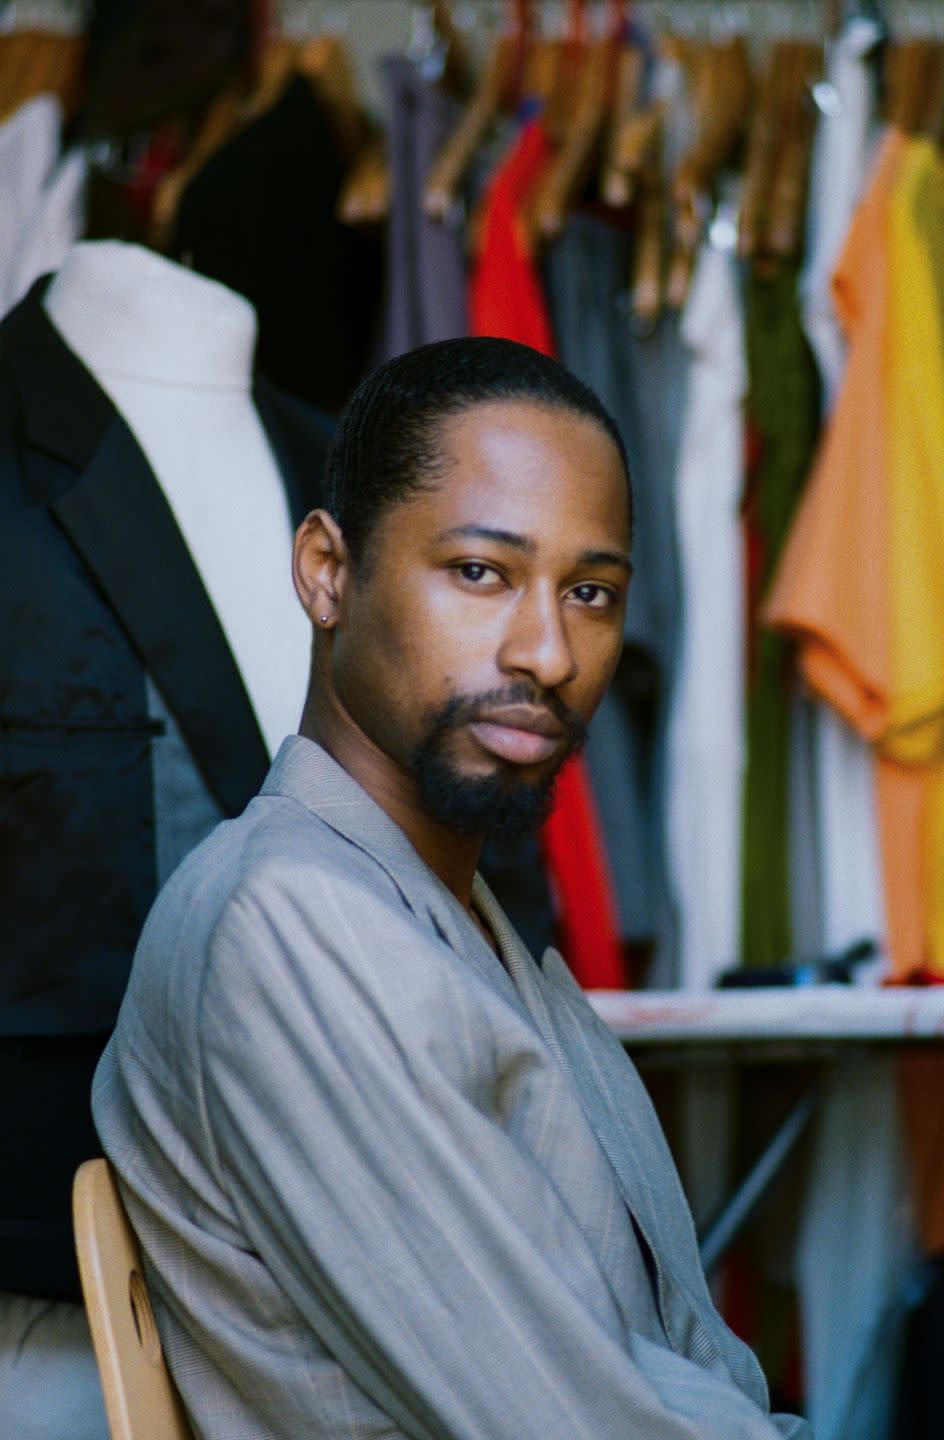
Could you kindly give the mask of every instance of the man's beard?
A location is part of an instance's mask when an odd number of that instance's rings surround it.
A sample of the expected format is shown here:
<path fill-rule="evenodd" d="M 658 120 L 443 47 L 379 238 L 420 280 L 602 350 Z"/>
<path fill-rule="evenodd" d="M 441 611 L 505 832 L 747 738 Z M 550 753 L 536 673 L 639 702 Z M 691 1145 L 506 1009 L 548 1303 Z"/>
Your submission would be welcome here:
<path fill-rule="evenodd" d="M 532 686 L 521 683 L 482 695 L 453 697 L 429 718 L 427 730 L 412 754 L 410 767 L 425 809 L 443 827 L 464 838 L 483 833 L 504 841 L 520 838 L 540 826 L 552 807 L 554 780 L 565 759 L 578 751 L 586 742 L 587 728 L 581 717 L 555 697 L 536 694 Z M 498 760 L 492 774 L 473 778 L 459 773 L 449 754 L 449 743 L 454 733 L 465 725 L 488 716 L 494 709 L 517 704 L 529 704 L 548 710 L 562 727 L 562 745 L 553 767 L 536 781 L 523 779 L 518 766 Z"/>

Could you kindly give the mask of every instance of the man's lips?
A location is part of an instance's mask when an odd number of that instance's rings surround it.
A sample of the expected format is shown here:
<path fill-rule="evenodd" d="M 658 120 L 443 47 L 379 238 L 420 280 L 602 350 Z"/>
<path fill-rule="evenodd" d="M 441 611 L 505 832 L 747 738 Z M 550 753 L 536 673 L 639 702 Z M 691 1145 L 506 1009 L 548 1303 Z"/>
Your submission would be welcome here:
<path fill-rule="evenodd" d="M 560 747 L 563 731 L 559 721 L 546 710 L 524 705 L 515 705 L 492 711 L 470 723 L 468 728 L 481 747 L 497 757 L 512 763 L 524 765 L 540 763 L 550 758 Z"/>

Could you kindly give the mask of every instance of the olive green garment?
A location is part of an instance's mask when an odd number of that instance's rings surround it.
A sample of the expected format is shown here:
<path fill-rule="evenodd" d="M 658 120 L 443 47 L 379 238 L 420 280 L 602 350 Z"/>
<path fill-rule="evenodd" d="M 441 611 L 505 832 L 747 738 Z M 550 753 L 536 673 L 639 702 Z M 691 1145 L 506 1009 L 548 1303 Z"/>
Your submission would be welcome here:
<path fill-rule="evenodd" d="M 747 283 L 746 326 L 749 375 L 749 414 L 760 452 L 749 479 L 750 506 L 760 550 L 759 596 L 763 596 L 772 580 L 810 464 L 818 433 L 820 401 L 818 372 L 802 326 L 797 297 L 797 266 L 786 262 L 770 273 L 752 273 Z M 758 614 L 752 612 L 747 707 L 747 758 L 743 810 L 742 963 L 753 966 L 783 963 L 792 953 L 788 860 L 790 716 L 793 666 L 791 643 L 781 635 L 760 627 Z"/>

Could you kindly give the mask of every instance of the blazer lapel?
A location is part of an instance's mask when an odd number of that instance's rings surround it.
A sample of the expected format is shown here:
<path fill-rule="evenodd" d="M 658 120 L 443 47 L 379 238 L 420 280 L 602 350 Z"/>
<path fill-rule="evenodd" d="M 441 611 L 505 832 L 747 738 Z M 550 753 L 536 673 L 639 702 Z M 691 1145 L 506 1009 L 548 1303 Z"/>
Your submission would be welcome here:
<path fill-rule="evenodd" d="M 127 425 L 115 414 L 97 451 L 77 482 L 52 505 L 53 512 L 95 575 L 179 725 L 197 765 L 225 814 L 238 814 L 258 790 L 268 767 L 268 755 L 253 711 L 221 627 L 164 496 Z"/>
<path fill-rule="evenodd" d="M 226 814 L 238 814 L 262 785 L 269 759 L 252 707 L 220 625 L 162 491 L 135 438 L 107 396 L 51 325 L 40 304 L 44 282 L 40 282 L 4 326 L 24 416 L 26 482 L 35 500 L 44 500 L 98 581 L 146 668 L 160 688 L 214 797 Z"/>
<path fill-rule="evenodd" d="M 609 1075 L 615 1041 L 600 1021 L 588 1033 L 586 1003 L 561 956 L 550 948 L 543 958 L 543 968 L 538 967 L 521 942 L 483 881 L 476 877 L 476 897 L 507 957 L 516 985 L 546 1043 L 573 1081 L 586 1117 L 614 1171 L 628 1207 L 654 1257 L 659 1281 L 659 1299 L 664 1308 L 665 1275 L 661 1271 L 658 1257 L 664 1246 L 659 1213 L 660 1201 L 649 1181 L 665 1168 L 666 1155 L 642 1155 L 653 1129 L 637 1125 L 637 1117 L 650 1103 L 635 1070 L 627 1068 L 620 1046 L 615 1073 L 621 1083 L 618 1099 Z M 633 1093 L 627 1097 L 626 1085 L 630 1083 Z"/>
<path fill-rule="evenodd" d="M 620 1043 L 589 1006 L 562 957 L 551 948 L 546 953 L 538 980 L 586 1116 L 616 1175 L 626 1203 L 651 1256 L 655 1271 L 658 1302 L 666 1330 L 675 1348 L 720 1373 L 732 1374 L 719 1350 L 717 1330 L 712 1334 L 703 1319 L 711 1311 L 689 1209 L 672 1158 L 643 1082 L 627 1058 Z"/>
<path fill-rule="evenodd" d="M 428 902 L 428 911 L 448 942 L 533 1025 L 574 1085 L 585 1116 L 613 1170 L 628 1210 L 652 1258 L 656 1281 L 656 1298 L 666 1331 L 678 1351 L 696 1358 L 707 1367 L 730 1375 L 714 1340 L 699 1317 L 700 1307 L 684 1276 L 701 1274 L 694 1231 L 680 1183 L 643 1083 L 623 1053 L 620 1044 L 590 1009 L 560 954 L 548 949 L 541 969 L 526 949 L 481 876 L 475 876 L 472 901 L 492 931 L 508 967 L 507 971 L 453 898 L 443 889 L 447 903 Z M 665 1220 L 666 1215 L 685 1218 L 685 1226 Z"/>

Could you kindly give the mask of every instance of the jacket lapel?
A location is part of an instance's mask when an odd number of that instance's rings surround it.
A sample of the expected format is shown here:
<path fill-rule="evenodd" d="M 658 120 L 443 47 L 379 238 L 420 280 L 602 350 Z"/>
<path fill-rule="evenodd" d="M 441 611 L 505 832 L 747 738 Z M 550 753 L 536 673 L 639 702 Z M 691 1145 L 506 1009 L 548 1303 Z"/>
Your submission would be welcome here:
<path fill-rule="evenodd" d="M 718 1348 L 699 1317 L 700 1306 L 682 1276 L 701 1274 L 695 1234 L 677 1174 L 645 1087 L 614 1036 L 590 1008 L 561 955 L 551 948 L 545 953 L 541 969 L 535 964 L 483 881 L 477 876 L 474 897 L 501 946 L 518 989 L 546 1043 L 573 1081 L 584 1113 L 613 1170 L 628 1209 L 651 1256 L 656 1278 L 657 1301 L 667 1333 L 679 1352 L 697 1357 L 709 1368 L 724 1368 Z"/>
<path fill-rule="evenodd" d="M 257 791 L 267 770 L 268 756 L 255 716 L 219 623 L 162 492 L 127 426 L 115 413 L 94 456 L 75 484 L 52 506 L 53 512 L 95 575 L 169 707 L 208 786 L 226 814 L 238 814 Z"/>
<path fill-rule="evenodd" d="M 589 1006 L 562 957 L 553 949 L 545 953 L 540 979 L 548 1009 L 586 1115 L 616 1175 L 626 1203 L 651 1256 L 655 1272 L 658 1301 L 666 1331 L 674 1347 L 711 1370 L 731 1376 L 732 1371 L 721 1354 L 728 1336 L 711 1320 L 713 1310 L 703 1276 L 693 1223 L 675 1165 L 645 1086 L 614 1035 Z"/>
<path fill-rule="evenodd" d="M 45 502 L 94 575 L 178 723 L 200 772 L 225 814 L 238 814 L 261 786 L 269 760 L 252 707 L 220 625 L 162 491 L 135 438 L 99 385 L 59 336 L 41 308 L 42 281 L 4 327 L 25 421 L 25 478 L 33 499 Z"/>
<path fill-rule="evenodd" d="M 651 1251 L 659 1273 L 658 1256 L 665 1243 L 660 1217 L 664 1198 L 663 1171 L 670 1162 L 664 1148 L 652 1146 L 653 1125 L 639 1125 L 639 1117 L 652 1108 L 643 1084 L 609 1031 L 595 1018 L 559 952 L 549 949 L 543 958 L 543 968 L 537 967 L 479 876 L 476 880 L 476 897 L 504 950 L 517 986 L 546 1043 L 572 1079 L 586 1117 L 614 1171 L 626 1203 Z M 665 1275 L 659 1274 L 660 1303 L 664 1302 Z M 658 1175 L 658 1185 L 650 1183 Z"/>

